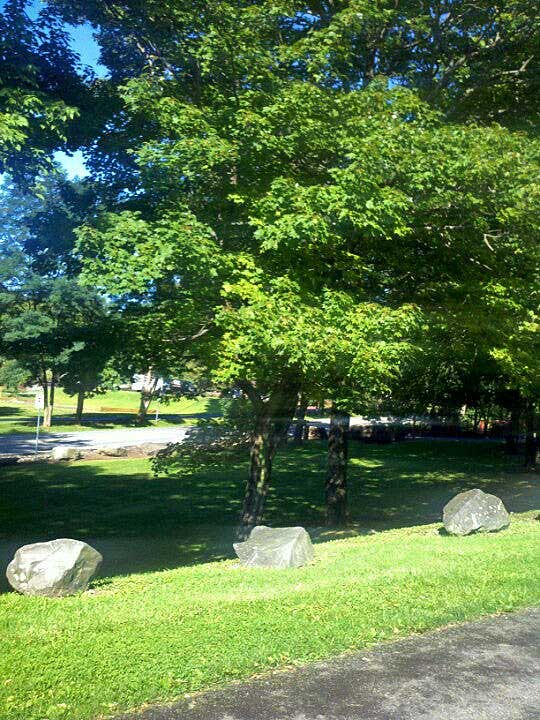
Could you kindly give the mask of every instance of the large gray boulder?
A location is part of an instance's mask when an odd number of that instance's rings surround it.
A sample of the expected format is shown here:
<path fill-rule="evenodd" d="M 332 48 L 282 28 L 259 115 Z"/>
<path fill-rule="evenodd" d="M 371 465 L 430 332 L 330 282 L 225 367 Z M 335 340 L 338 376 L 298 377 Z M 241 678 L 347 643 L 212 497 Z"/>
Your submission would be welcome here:
<path fill-rule="evenodd" d="M 254 527 L 248 539 L 244 542 L 235 543 L 233 547 L 242 564 L 249 567 L 260 567 L 277 568 L 300 567 L 311 561 L 314 554 L 310 536 L 304 528 L 299 527 L 270 528 L 262 525 Z"/>
<path fill-rule="evenodd" d="M 26 595 L 56 597 L 71 595 L 84 591 L 95 574 L 103 558 L 100 553 L 84 542 L 71 539 L 56 539 L 51 541 L 26 545 L 17 550 L 13 559 L 8 566 L 6 576 L 11 586 L 19 592 Z"/>
<path fill-rule="evenodd" d="M 82 457 L 82 453 L 79 449 L 63 446 L 54 446 L 51 452 L 51 459 L 54 461 L 67 461 L 80 459 Z"/>
<path fill-rule="evenodd" d="M 491 532 L 500 530 L 508 526 L 510 522 L 510 516 L 501 500 L 492 494 L 485 493 L 479 489 L 474 489 L 460 493 L 447 503 L 443 510 L 443 521 L 446 531 L 453 535 L 466 535 L 478 531 Z"/>

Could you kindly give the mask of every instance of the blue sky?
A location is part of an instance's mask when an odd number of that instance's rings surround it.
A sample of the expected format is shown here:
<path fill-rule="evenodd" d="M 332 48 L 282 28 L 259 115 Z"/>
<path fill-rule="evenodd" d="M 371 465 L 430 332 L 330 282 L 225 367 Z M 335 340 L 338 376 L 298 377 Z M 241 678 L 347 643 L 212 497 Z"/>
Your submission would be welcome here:
<path fill-rule="evenodd" d="M 54 155 L 55 160 L 63 167 L 66 172 L 69 179 L 72 179 L 76 177 L 82 178 L 89 174 L 85 165 L 83 156 L 81 152 L 77 151 L 70 156 L 63 152 L 56 152 Z"/>
<path fill-rule="evenodd" d="M 106 68 L 99 64 L 99 49 L 98 45 L 93 37 L 93 31 L 90 25 L 88 23 L 77 26 L 65 25 L 71 37 L 71 46 L 79 56 L 83 64 L 91 66 L 99 77 L 106 75 Z M 34 0 L 28 10 L 29 17 L 35 18 L 45 4 L 42 0 Z M 3 0 L 0 0 L 0 8 L 4 4 Z"/>
<path fill-rule="evenodd" d="M 67 25 L 66 27 L 71 38 L 71 45 L 73 49 L 80 57 L 82 64 L 92 67 L 97 76 L 102 77 L 106 76 L 106 68 L 99 64 L 99 47 L 93 36 L 93 28 L 87 23 L 82 25 L 76 26 Z M 84 164 L 82 153 L 79 151 L 70 156 L 62 152 L 57 152 L 54 157 L 65 169 L 69 178 L 79 177 L 83 177 L 88 174 Z M 30 17 L 35 17 L 44 4 L 41 0 L 34 0 L 29 9 L 29 13 Z M 3 1 L 0 0 L 0 9 L 3 5 Z"/>

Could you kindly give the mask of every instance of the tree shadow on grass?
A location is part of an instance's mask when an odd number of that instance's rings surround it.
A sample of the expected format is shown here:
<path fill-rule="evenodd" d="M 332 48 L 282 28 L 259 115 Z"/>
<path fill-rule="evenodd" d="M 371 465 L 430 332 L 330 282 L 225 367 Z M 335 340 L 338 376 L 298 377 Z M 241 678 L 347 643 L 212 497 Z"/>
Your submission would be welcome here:
<path fill-rule="evenodd" d="M 4 418 L 24 418 L 28 417 L 27 412 L 22 408 L 10 406 L 0 405 L 0 419 Z"/>
<path fill-rule="evenodd" d="M 101 575 L 147 572 L 233 557 L 233 530 L 240 508 L 247 469 L 246 459 L 240 458 L 221 468 L 209 468 L 203 472 L 181 472 L 175 477 L 153 477 L 147 459 L 119 459 L 66 464 L 29 464 L 0 469 L 0 569 L 4 569 L 16 548 L 23 544 L 66 536 L 85 540 L 101 551 L 105 558 Z M 500 496 L 511 511 L 523 511 L 540 507 L 540 493 L 536 475 L 519 473 L 519 460 L 505 458 L 496 448 L 427 442 L 413 442 L 384 446 L 352 444 L 349 484 L 352 527 L 340 534 L 319 530 L 324 523 L 325 444 L 318 441 L 285 450 L 276 458 L 274 484 L 269 493 L 265 521 L 269 525 L 300 525 L 315 530 L 314 539 L 321 542 L 339 537 L 439 521 L 443 505 L 457 492 L 476 486 Z"/>
<path fill-rule="evenodd" d="M 457 493 L 476 487 L 499 496 L 512 512 L 522 512 L 540 506 L 540 490 L 537 474 L 523 472 L 520 458 L 504 456 L 501 446 L 490 444 L 417 441 L 382 447 L 372 447 L 368 452 L 356 446 L 351 461 L 350 503 L 356 520 L 377 521 L 383 526 L 401 527 L 440 521 L 443 506 Z"/>
<path fill-rule="evenodd" d="M 76 427 L 86 429 L 118 426 L 127 427 L 141 427 L 153 425 L 155 422 L 155 414 L 151 413 L 147 416 L 146 420 L 142 422 L 138 420 L 136 414 L 126 413 L 90 413 L 87 415 L 83 416 L 81 425 Z M 183 413 L 175 413 L 159 412 L 158 420 L 170 424 L 180 425 L 192 423 L 197 420 L 217 416 L 214 414 L 205 412 Z M 59 416 L 54 419 L 53 425 L 75 425 L 75 420 L 74 416 Z"/>
<path fill-rule="evenodd" d="M 81 423 L 77 423 L 74 414 L 67 415 L 60 413 L 53 415 L 50 432 L 54 432 L 58 428 L 62 428 L 62 432 L 72 427 L 76 431 L 99 429 L 130 428 L 155 426 L 155 413 L 150 413 L 146 421 L 142 423 L 138 421 L 136 413 L 110 413 L 106 412 L 94 413 L 89 412 L 83 415 Z M 162 427 L 166 424 L 175 425 L 193 424 L 198 420 L 220 415 L 219 407 L 216 411 L 185 413 L 176 413 L 160 412 L 158 417 Z M 0 429 L 3 422 L 16 422 L 24 430 L 35 425 L 37 418 L 18 408 L 4 406 L 0 406 Z M 10 432 L 17 432 L 16 428 Z"/>
<path fill-rule="evenodd" d="M 147 460 L 122 460 L 64 464 L 28 464 L 0 469 L 0 592 L 8 589 L 3 572 L 16 549 L 23 544 L 65 537 L 80 539 L 90 543 L 103 554 L 105 559 L 101 571 L 102 576 L 153 571 L 221 559 L 232 556 L 233 529 L 239 510 L 244 467 L 240 465 L 212 475 L 188 474 L 182 478 L 153 478 Z"/>
<path fill-rule="evenodd" d="M 58 415 L 53 417 L 51 430 L 53 433 L 56 427 L 68 427 L 72 426 L 78 431 L 97 429 L 132 428 L 149 427 L 154 425 L 155 419 L 154 415 L 150 414 L 145 422 L 140 422 L 137 418 L 137 414 L 125 413 L 91 413 L 84 415 L 80 424 L 76 423 L 76 418 L 72 415 Z M 201 417 L 206 417 L 205 413 L 183 414 L 170 414 L 164 413 L 159 415 L 159 420 L 166 422 L 170 424 L 180 425 L 188 423 Z"/>

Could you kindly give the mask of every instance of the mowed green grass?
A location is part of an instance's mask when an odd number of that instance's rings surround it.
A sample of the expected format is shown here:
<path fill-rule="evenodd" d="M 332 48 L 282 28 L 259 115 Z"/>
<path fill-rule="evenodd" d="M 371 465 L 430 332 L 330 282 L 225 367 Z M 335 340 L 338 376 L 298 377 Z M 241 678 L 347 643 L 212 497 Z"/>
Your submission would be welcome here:
<path fill-rule="evenodd" d="M 91 429 L 109 429 L 134 425 L 140 397 L 139 393 L 131 391 L 110 391 L 85 400 L 84 411 L 87 416 L 81 425 L 75 425 L 76 397 L 66 395 L 60 387 L 55 394 L 55 406 L 51 431 L 56 432 L 64 432 Z M 156 404 L 159 410 L 159 425 L 176 424 L 182 421 L 178 416 L 184 416 L 184 421 L 193 421 L 198 415 L 207 413 L 217 415 L 221 413 L 221 402 L 219 398 L 207 397 L 188 398 L 184 397 L 161 403 L 152 402 L 149 410 L 148 425 L 156 425 L 155 418 Z M 34 433 L 37 411 L 34 406 L 34 397 L 26 394 L 14 394 L 3 391 L 0 395 L 0 434 L 21 433 Z"/>
<path fill-rule="evenodd" d="M 316 541 L 314 565 L 295 570 L 246 570 L 231 560 L 201 563 L 206 558 L 231 557 L 232 526 L 238 511 L 245 471 L 245 462 L 174 478 L 153 478 L 145 460 L 118 460 L 4 468 L 0 481 L 0 534 L 5 543 L 15 537 L 41 539 L 64 536 L 95 538 L 113 551 L 116 543 L 132 548 L 132 570 L 147 570 L 123 576 L 109 570 L 88 594 L 65 599 L 26 598 L 11 592 L 0 596 L 0 717 L 4 720 L 88 720 L 113 714 L 151 702 L 166 701 L 271 669 L 306 662 L 454 622 L 537 604 L 540 600 L 538 496 L 537 475 L 521 473 L 518 459 L 506 458 L 495 445 L 415 442 L 386 446 L 352 445 L 350 486 L 352 525 L 343 535 L 317 530 L 323 519 L 324 444 L 316 442 L 282 452 L 276 464 L 275 484 L 269 499 L 268 523 L 307 525 Z M 512 516 L 511 526 L 500 533 L 457 538 L 442 535 L 436 519 L 445 501 L 457 491 L 475 486 L 500 494 L 510 509 L 529 512 Z M 168 548 L 166 556 L 159 558 L 159 547 Z"/>
<path fill-rule="evenodd" d="M 510 528 L 499 534 L 456 538 L 439 536 L 436 525 L 405 529 L 317 545 L 314 565 L 296 570 L 246 570 L 229 561 L 121 578 L 80 597 L 53 600 L 5 595 L 0 604 L 1 669 L 0 710 L 3 720 L 86 719 L 109 715 L 150 702 L 165 701 L 278 667 L 305 662 L 477 616 L 531 606 L 540 601 L 538 562 L 540 525 L 536 520 L 515 520 Z"/>

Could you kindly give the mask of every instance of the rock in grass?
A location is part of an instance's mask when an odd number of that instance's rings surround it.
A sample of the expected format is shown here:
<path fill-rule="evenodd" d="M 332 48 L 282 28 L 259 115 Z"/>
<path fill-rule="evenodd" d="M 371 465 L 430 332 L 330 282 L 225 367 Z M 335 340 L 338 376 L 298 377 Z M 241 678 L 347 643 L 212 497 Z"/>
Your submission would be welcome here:
<path fill-rule="evenodd" d="M 98 449 L 101 454 L 112 457 L 128 457 L 128 448 L 124 446 L 104 446 Z"/>
<path fill-rule="evenodd" d="M 11 586 L 23 595 L 58 597 L 76 594 L 85 590 L 103 559 L 100 553 L 84 542 L 71 539 L 56 539 L 51 541 L 26 545 L 17 550 L 13 559 L 8 566 L 6 576 Z"/>
<path fill-rule="evenodd" d="M 138 450 L 142 453 L 147 456 L 154 456 L 161 450 L 162 450 L 168 446 L 163 443 L 159 443 L 145 442 L 138 446 Z"/>
<path fill-rule="evenodd" d="M 63 446 L 55 446 L 51 452 L 51 459 L 54 461 L 65 461 L 76 460 L 81 458 L 82 454 L 80 450 L 76 448 L 67 447 Z"/>
<path fill-rule="evenodd" d="M 310 537 L 306 530 L 301 527 L 270 528 L 262 525 L 254 527 L 247 541 L 234 544 L 234 549 L 242 564 L 249 567 L 285 568 L 292 567 L 301 567 L 313 559 L 313 548 Z"/>
<path fill-rule="evenodd" d="M 478 531 L 491 532 L 500 530 L 508 526 L 510 522 L 510 516 L 501 500 L 492 494 L 485 493 L 479 489 L 474 489 L 460 493 L 447 503 L 443 510 L 443 521 L 446 531 L 453 535 L 466 535 Z"/>

